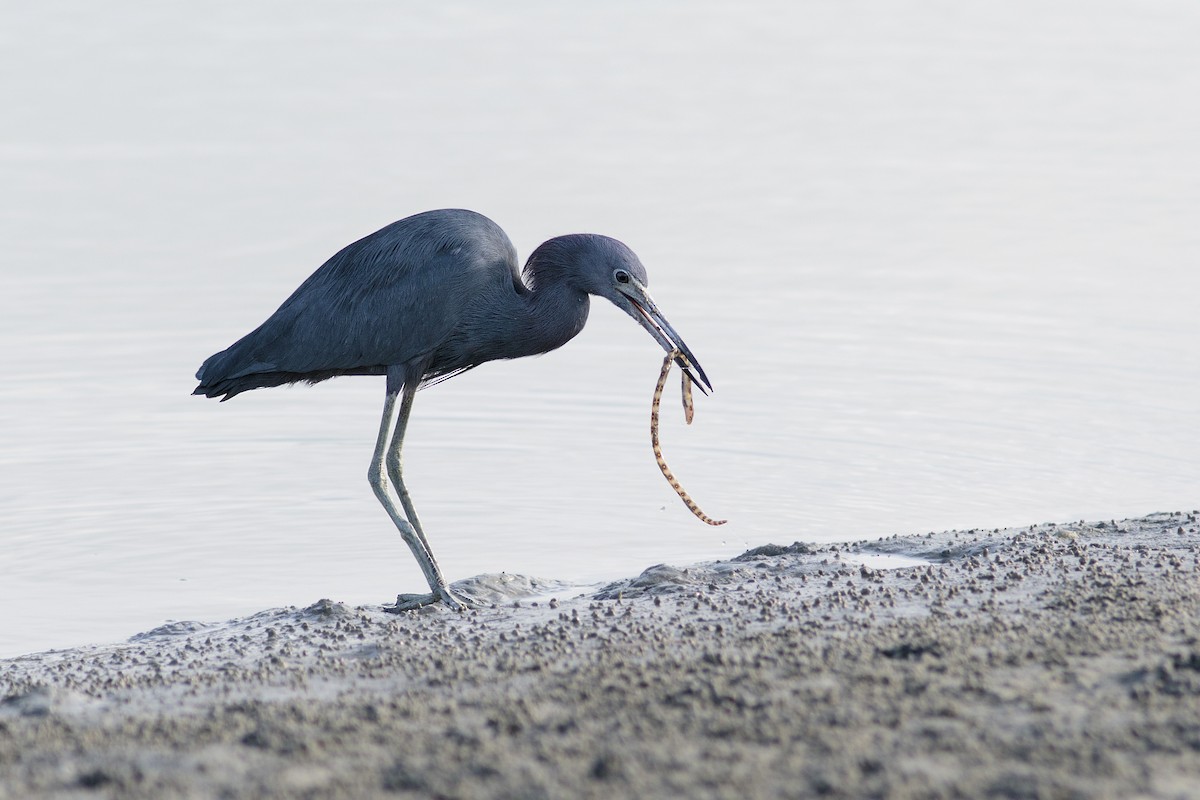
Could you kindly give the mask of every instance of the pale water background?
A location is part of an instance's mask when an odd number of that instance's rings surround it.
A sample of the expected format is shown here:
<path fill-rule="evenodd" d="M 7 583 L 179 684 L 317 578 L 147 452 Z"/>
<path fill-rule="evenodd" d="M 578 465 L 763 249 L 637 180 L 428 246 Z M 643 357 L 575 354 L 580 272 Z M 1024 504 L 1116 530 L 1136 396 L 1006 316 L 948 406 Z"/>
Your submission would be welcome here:
<path fill-rule="evenodd" d="M 1191 2 L 908 2 L 638 3 L 581 9 L 556 3 L 7 3 L 0 15 L 0 432 L 0 655 L 119 639 L 171 619 L 212 620 L 325 597 L 366 604 L 424 588 L 421 575 L 364 480 L 384 392 L 382 379 L 341 379 L 315 387 L 253 392 L 224 405 L 189 396 L 197 364 L 259 323 L 318 265 L 346 243 L 409 213 L 444 206 L 476 208 L 503 225 L 523 257 L 552 234 L 596 230 L 626 240 L 647 264 L 655 297 L 713 377 L 716 394 L 699 399 L 695 426 L 682 427 L 672 380 L 663 447 L 687 489 L 728 526 L 712 530 L 691 517 L 655 469 L 647 435 L 649 400 L 662 353 L 628 317 L 599 302 L 579 339 L 543 358 L 487 366 L 419 395 L 405 455 L 409 484 L 444 571 L 453 579 L 500 570 L 582 582 L 629 576 L 658 561 L 682 565 L 773 541 L 854 539 L 937 529 L 1128 516 L 1195 506 L 1200 497 L 1200 268 L 1200 7 Z"/>

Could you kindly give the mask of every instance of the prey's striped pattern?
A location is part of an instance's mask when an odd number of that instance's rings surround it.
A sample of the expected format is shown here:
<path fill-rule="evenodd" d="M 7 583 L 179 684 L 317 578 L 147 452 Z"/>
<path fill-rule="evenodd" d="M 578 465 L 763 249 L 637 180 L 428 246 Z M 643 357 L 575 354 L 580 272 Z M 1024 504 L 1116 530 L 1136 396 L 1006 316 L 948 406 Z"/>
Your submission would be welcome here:
<path fill-rule="evenodd" d="M 686 424 L 690 425 L 693 421 L 694 415 L 694 409 L 692 391 L 692 382 L 689 375 L 686 371 L 682 373 L 682 400 L 684 411 Z"/>
<path fill-rule="evenodd" d="M 659 414 L 661 398 L 672 363 L 678 358 L 683 358 L 682 352 L 676 348 L 665 357 L 653 397 L 651 416 L 651 439 L 656 461 L 665 478 L 687 507 L 698 519 L 712 526 L 724 525 L 728 520 L 714 520 L 706 515 L 682 487 L 669 468 L 662 453 L 659 437 Z M 691 424 L 694 413 L 691 388 L 691 380 L 685 371 L 682 380 L 683 401 L 686 423 Z"/>

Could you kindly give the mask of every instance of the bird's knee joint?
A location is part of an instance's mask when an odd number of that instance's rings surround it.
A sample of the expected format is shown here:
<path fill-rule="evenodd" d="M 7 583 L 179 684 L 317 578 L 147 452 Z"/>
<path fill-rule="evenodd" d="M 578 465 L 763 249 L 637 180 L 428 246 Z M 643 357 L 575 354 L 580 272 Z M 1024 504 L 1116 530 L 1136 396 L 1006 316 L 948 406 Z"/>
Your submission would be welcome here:
<path fill-rule="evenodd" d="M 372 488 L 378 490 L 386 488 L 385 484 L 384 471 L 382 465 L 379 461 L 373 461 L 368 470 L 367 477 Z"/>

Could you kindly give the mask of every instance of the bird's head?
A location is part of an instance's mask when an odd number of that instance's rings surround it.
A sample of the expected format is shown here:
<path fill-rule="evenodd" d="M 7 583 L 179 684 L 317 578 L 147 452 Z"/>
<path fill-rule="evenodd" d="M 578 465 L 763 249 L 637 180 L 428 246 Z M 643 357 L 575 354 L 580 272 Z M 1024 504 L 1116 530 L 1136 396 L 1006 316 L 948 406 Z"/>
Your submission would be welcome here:
<path fill-rule="evenodd" d="M 647 289 L 648 277 L 645 268 L 632 250 L 617 239 L 594 234 L 575 234 L 555 238 L 544 244 L 538 251 L 550 250 L 545 254 L 569 271 L 571 281 L 584 291 L 609 300 L 632 317 L 668 352 L 678 349 L 683 355 L 675 361 L 706 395 L 712 388 L 709 379 L 683 340 L 658 308 Z"/>

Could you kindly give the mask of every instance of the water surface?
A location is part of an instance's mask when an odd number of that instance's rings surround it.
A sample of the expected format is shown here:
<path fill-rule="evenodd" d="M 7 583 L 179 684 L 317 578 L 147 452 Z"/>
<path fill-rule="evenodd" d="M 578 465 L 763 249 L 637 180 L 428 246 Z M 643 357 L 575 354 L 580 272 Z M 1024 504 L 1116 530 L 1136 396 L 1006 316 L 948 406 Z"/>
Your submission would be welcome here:
<path fill-rule="evenodd" d="M 410 486 L 437 554 L 450 578 L 503 570 L 580 583 L 616 579 L 662 561 L 682 565 L 771 542 L 846 540 L 936 529 L 1129 516 L 1196 505 L 1200 363 L 1195 321 L 1200 232 L 1200 69 L 1194 34 L 1200 15 L 1191 4 L 1020 2 L 982 7 L 913 3 L 612 4 L 588 11 L 536 3 L 361 4 L 300 9 L 293 4 L 98 7 L 68 0 L 7 10 L 0 31 L 3 293 L 0 297 L 0 603 L 0 655 L 120 638 L 170 619 L 214 619 L 327 597 L 359 604 L 422 588 L 421 575 L 368 489 L 365 476 L 384 393 L 381 379 L 342 379 L 312 388 L 252 392 L 224 405 L 189 396 L 197 364 L 259 323 L 322 261 L 346 243 L 408 213 L 452 205 L 486 212 L 507 230 L 523 257 L 549 236 L 586 229 L 622 238 L 643 257 L 659 302 L 717 385 L 688 429 L 669 399 L 662 440 L 671 466 L 708 513 L 732 520 L 716 530 L 693 520 L 655 469 L 646 427 L 660 352 L 624 314 L 598 303 L 579 339 L 542 358 L 486 366 L 419 395 L 405 453 Z"/>

